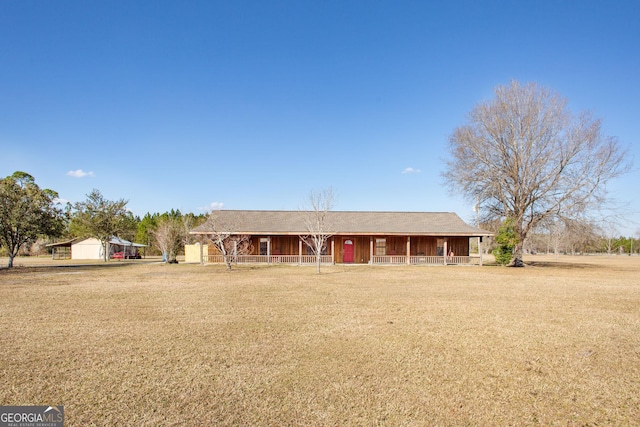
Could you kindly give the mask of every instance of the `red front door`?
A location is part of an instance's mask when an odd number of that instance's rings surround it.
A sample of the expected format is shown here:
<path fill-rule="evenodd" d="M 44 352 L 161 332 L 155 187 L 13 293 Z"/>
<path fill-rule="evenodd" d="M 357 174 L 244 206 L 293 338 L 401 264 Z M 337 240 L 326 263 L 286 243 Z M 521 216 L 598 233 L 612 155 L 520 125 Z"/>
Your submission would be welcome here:
<path fill-rule="evenodd" d="M 343 241 L 343 262 L 346 263 L 353 263 L 354 261 L 354 244 L 353 240 L 349 239 L 347 239 Z"/>

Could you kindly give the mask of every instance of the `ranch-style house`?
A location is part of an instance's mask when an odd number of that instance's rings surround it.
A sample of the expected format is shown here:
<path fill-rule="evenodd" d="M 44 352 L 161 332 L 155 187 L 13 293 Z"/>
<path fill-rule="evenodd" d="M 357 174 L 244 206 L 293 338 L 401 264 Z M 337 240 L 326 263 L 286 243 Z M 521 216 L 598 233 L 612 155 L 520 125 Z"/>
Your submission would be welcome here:
<path fill-rule="evenodd" d="M 404 264 L 413 265 L 482 264 L 481 246 L 483 237 L 492 235 L 492 233 L 466 224 L 457 214 L 448 212 L 382 212 L 330 211 L 326 213 L 326 233 L 330 235 L 322 255 L 322 264 Z M 311 234 L 304 219 L 314 215 L 314 212 L 246 210 L 220 210 L 213 213 L 215 221 L 203 224 L 193 229 L 190 233 L 204 237 L 222 233 L 234 236 L 248 236 L 251 243 L 248 251 L 233 258 L 235 263 L 270 263 L 311 264 L 316 261 L 312 251 L 303 241 L 303 237 Z M 206 263 L 223 262 L 222 256 L 210 245 L 206 245 L 206 238 L 203 245 L 191 245 L 187 250 L 187 261 Z M 470 255 L 470 241 L 473 237 L 478 240 L 479 254 L 475 256 Z"/>

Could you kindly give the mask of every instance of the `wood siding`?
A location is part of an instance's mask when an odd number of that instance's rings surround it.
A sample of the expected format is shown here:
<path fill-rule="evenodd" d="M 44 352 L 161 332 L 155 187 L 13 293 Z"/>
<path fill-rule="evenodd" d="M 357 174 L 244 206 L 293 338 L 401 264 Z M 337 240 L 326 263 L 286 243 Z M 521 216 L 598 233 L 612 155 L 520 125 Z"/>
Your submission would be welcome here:
<path fill-rule="evenodd" d="M 448 241 L 448 251 L 453 253 L 454 255 L 459 256 L 469 256 L 469 237 L 451 237 Z"/>
<path fill-rule="evenodd" d="M 417 236 L 411 236 L 410 241 L 410 256 L 436 256 L 437 237 Z M 374 246 L 376 238 L 384 238 L 386 241 L 386 253 L 383 255 L 407 255 L 407 236 L 376 236 L 374 239 Z"/>
<path fill-rule="evenodd" d="M 335 241 L 335 250 L 334 261 L 337 263 L 343 263 L 344 251 L 343 247 L 345 240 L 352 240 L 354 243 L 354 263 L 369 263 L 370 259 L 370 238 L 367 236 L 364 237 L 360 236 L 357 237 L 353 236 L 336 236 L 333 238 Z"/>
<path fill-rule="evenodd" d="M 299 255 L 299 240 L 300 240 L 298 236 L 272 236 L 271 239 L 271 255 Z M 303 255 L 305 252 L 305 246 L 303 243 Z"/>

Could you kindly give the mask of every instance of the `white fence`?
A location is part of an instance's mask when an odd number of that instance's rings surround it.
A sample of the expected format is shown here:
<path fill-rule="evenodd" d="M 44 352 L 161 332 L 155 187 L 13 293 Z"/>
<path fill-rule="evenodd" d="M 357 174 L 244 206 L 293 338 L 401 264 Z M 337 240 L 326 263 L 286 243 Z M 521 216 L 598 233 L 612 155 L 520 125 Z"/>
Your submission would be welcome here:
<path fill-rule="evenodd" d="M 408 257 L 403 255 L 401 256 L 373 256 L 371 264 L 400 265 L 404 264 L 419 265 L 480 265 L 480 257 L 462 256 L 410 256 Z"/>
<path fill-rule="evenodd" d="M 410 256 L 407 263 L 407 256 L 401 255 L 395 255 L 391 256 L 373 256 L 371 264 L 380 265 L 404 265 L 408 264 L 415 265 L 480 265 L 480 257 L 476 256 Z M 236 264 L 287 264 L 291 265 L 316 264 L 316 257 L 313 255 L 242 255 L 237 257 L 230 256 L 231 263 Z M 209 255 L 203 254 L 203 263 L 224 263 L 222 255 Z M 324 254 L 321 258 L 321 264 L 333 264 L 332 257 Z"/>
<path fill-rule="evenodd" d="M 317 261 L 315 255 L 243 255 L 238 256 L 229 256 L 231 263 L 236 264 L 315 264 Z M 203 263 L 224 263 L 223 255 L 211 255 L 203 254 Z M 321 258 L 321 264 L 330 264 L 333 262 L 331 255 L 323 255 Z"/>
<path fill-rule="evenodd" d="M 398 264 L 407 264 L 407 257 L 402 255 L 390 255 L 380 256 L 374 255 L 371 262 L 373 264 L 391 264 L 389 265 Z"/>

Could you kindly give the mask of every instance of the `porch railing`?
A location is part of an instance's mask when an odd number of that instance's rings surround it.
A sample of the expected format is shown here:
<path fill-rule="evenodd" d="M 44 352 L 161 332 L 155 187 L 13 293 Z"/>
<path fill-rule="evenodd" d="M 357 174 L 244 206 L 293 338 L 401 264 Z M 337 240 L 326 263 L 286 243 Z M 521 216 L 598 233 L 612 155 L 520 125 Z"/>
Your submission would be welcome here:
<path fill-rule="evenodd" d="M 231 262 L 235 264 L 316 264 L 316 259 L 315 255 L 243 255 L 238 256 L 230 256 Z M 203 263 L 224 263 L 223 255 L 209 255 L 203 254 Z M 331 255 L 323 255 L 321 258 L 321 264 L 330 264 L 333 262 Z"/>
<path fill-rule="evenodd" d="M 232 263 L 237 264 L 290 264 L 299 265 L 316 263 L 316 259 L 315 255 L 241 255 L 242 256 L 230 257 Z M 409 264 L 414 265 L 444 265 L 446 260 L 446 264 L 451 265 L 480 265 L 480 258 L 476 256 L 409 256 Z M 373 256 L 370 264 L 389 265 L 407 265 L 407 256 L 403 255 L 389 255 L 387 256 Z M 203 263 L 224 263 L 222 255 L 209 255 L 203 254 Z M 321 258 L 321 264 L 333 264 L 332 257 L 324 254 Z"/>
<path fill-rule="evenodd" d="M 464 265 L 480 265 L 480 257 L 462 256 L 409 256 L 409 264 L 414 265 L 444 265 L 446 260 L 446 264 L 457 265 L 455 264 Z M 403 255 L 399 256 L 396 255 L 392 256 L 373 256 L 371 264 L 377 264 L 396 265 L 407 264 L 407 256 Z"/>
<path fill-rule="evenodd" d="M 421 265 L 441 265 L 445 264 L 445 259 L 447 265 L 480 265 L 480 258 L 471 256 L 410 256 L 410 264 Z"/>
<path fill-rule="evenodd" d="M 406 264 L 407 257 L 403 255 L 386 255 L 384 256 L 374 255 L 372 259 L 372 264 Z"/>
<path fill-rule="evenodd" d="M 446 257 L 440 256 L 410 256 L 410 263 L 413 265 L 444 265 L 444 258 Z"/>

